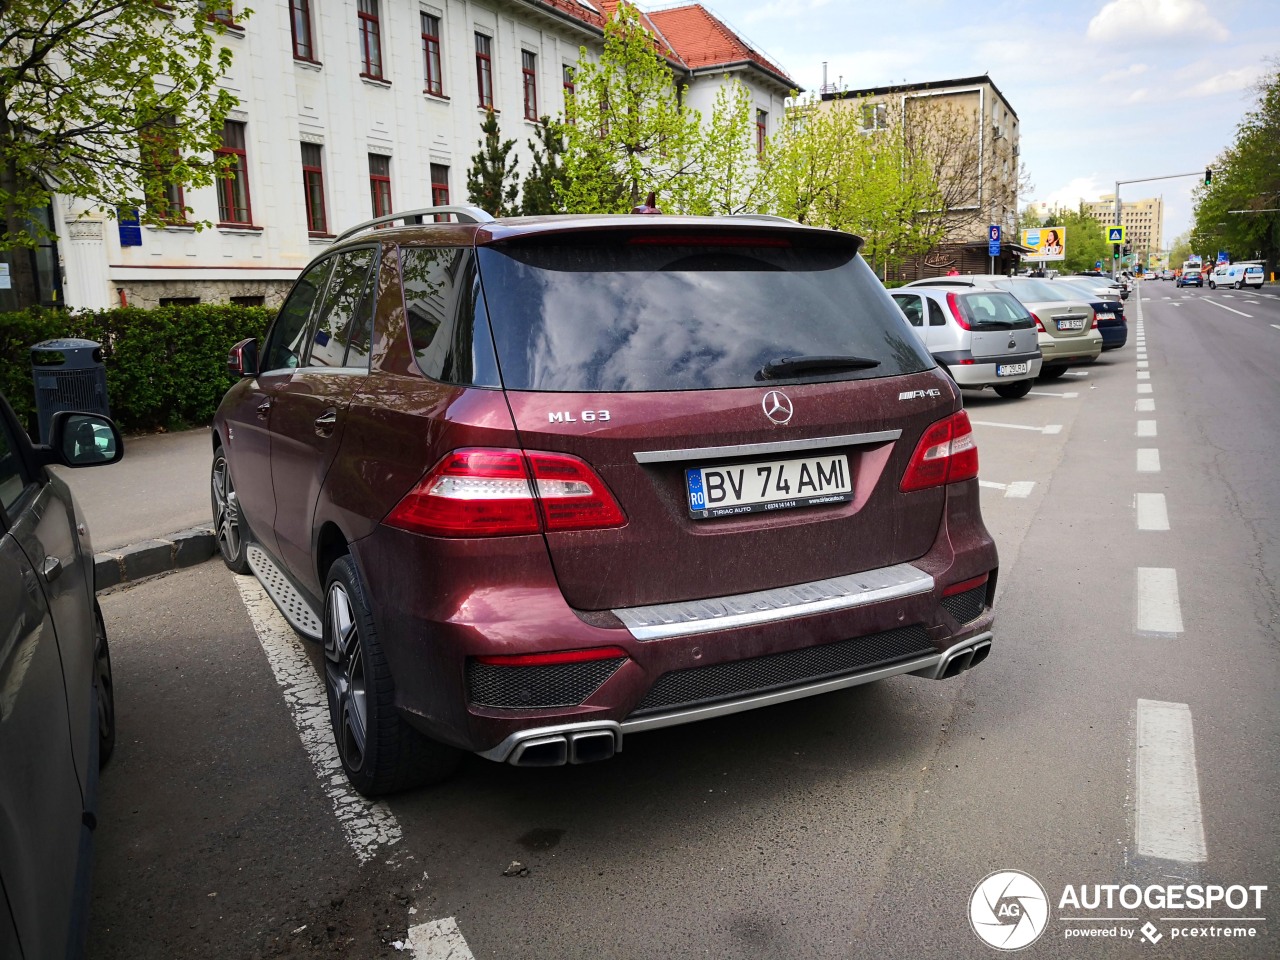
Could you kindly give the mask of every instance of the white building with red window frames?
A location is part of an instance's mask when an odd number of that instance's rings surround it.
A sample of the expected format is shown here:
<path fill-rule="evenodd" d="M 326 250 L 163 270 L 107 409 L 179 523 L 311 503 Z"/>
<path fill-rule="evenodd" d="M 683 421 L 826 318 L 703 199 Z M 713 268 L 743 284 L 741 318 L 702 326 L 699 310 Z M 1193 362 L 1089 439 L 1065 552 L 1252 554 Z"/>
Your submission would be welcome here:
<path fill-rule="evenodd" d="M 516 139 L 522 178 L 539 115 L 561 116 L 581 47 L 593 58 L 602 50 L 604 24 L 619 4 L 614 0 L 264 0 L 220 41 L 234 56 L 223 85 L 241 101 L 228 120 L 221 151 L 234 157 L 235 177 L 207 189 L 170 191 L 170 205 L 191 207 L 191 219 L 216 224 L 201 232 L 180 222 L 141 229 L 141 243 L 111 220 L 58 199 L 55 205 L 64 301 L 71 307 L 100 308 L 120 303 L 151 307 L 172 300 L 278 305 L 302 268 L 342 230 L 383 213 L 466 201 L 466 170 L 481 141 L 480 125 L 487 105 L 498 111 L 503 139 Z M 786 98 L 797 85 L 786 73 L 700 4 L 691 4 L 642 14 L 690 103 L 708 117 L 717 91 L 732 76 L 749 88 L 760 137 L 775 132 Z"/>

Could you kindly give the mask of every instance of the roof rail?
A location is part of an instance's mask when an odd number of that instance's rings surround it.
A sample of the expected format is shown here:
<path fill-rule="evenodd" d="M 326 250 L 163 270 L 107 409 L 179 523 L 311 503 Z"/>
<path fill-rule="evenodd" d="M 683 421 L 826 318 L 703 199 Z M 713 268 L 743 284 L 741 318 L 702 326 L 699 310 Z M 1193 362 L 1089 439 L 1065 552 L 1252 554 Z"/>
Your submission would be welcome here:
<path fill-rule="evenodd" d="M 358 224 L 341 233 L 332 242 L 337 243 L 380 224 L 437 215 L 452 214 L 461 223 L 485 223 L 494 219 L 490 214 L 478 208 L 467 206 L 435 206 L 415 210 L 401 211 L 375 218 Z"/>
<path fill-rule="evenodd" d="M 788 218 L 780 216 L 760 213 L 739 213 L 724 215 L 731 218 L 757 220 L 784 223 L 798 225 L 798 221 Z"/>

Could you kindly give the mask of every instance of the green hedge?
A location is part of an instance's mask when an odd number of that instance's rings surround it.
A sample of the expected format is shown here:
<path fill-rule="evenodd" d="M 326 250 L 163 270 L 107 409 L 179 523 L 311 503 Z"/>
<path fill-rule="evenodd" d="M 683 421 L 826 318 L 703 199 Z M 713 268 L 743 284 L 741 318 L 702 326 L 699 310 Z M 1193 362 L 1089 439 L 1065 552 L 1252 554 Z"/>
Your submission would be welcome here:
<path fill-rule="evenodd" d="M 36 424 L 30 348 L 40 341 L 64 337 L 81 337 L 102 343 L 111 412 L 121 429 L 131 432 L 178 428 L 209 423 L 222 396 L 235 380 L 225 372 L 229 348 L 240 339 L 262 336 L 274 312 L 265 308 L 215 304 L 199 304 L 152 309 L 128 308 L 70 312 L 37 308 L 0 315 L 0 388 L 34 437 Z"/>

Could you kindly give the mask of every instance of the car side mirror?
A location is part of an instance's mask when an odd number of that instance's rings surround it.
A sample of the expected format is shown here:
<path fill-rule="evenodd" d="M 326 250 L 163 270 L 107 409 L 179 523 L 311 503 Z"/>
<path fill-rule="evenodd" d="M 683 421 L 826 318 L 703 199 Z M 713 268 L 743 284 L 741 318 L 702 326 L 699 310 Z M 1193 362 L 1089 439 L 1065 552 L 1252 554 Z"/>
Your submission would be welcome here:
<path fill-rule="evenodd" d="M 239 342 L 232 347 L 228 357 L 227 368 L 231 375 L 241 378 L 257 376 L 258 370 L 258 347 L 256 339 L 249 338 Z"/>
<path fill-rule="evenodd" d="M 35 447 L 36 458 L 42 463 L 57 463 L 71 467 L 99 466 L 114 464 L 123 458 L 124 444 L 118 429 L 110 418 L 99 414 L 69 411 L 61 411 L 54 414 L 51 420 L 49 445 Z"/>

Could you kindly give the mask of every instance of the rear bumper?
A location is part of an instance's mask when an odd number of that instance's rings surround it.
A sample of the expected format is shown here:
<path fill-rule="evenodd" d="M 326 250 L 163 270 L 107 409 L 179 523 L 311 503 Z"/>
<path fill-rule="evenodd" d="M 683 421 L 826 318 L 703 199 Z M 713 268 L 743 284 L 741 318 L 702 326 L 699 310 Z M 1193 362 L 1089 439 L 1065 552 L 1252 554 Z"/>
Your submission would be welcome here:
<path fill-rule="evenodd" d="M 529 572 L 527 542 L 518 580 L 503 555 L 517 552 L 516 543 L 498 544 L 474 590 L 437 587 L 429 571 L 447 569 L 437 551 L 449 543 L 385 528 L 353 546 L 375 609 L 378 631 L 396 686 L 396 703 L 405 717 L 427 735 L 494 759 L 536 766 L 603 758 L 620 749 L 622 733 L 691 722 L 907 673 L 937 675 L 952 649 L 989 643 L 998 560 L 995 545 L 980 521 L 976 480 L 948 487 L 943 519 L 931 550 L 910 563 L 854 575 L 843 585 L 825 581 L 747 595 L 619 611 L 575 611 L 565 603 L 548 561 L 536 575 Z M 567 671 L 557 667 L 477 666 L 474 657 L 601 648 L 618 647 L 623 654 Z M 945 587 L 986 574 L 986 584 L 942 601 Z M 453 570 L 451 578 L 465 583 L 465 570 Z M 522 707 L 519 700 L 548 705 Z"/>
<path fill-rule="evenodd" d="M 983 387 L 1033 378 L 1039 375 L 1043 360 L 1040 351 L 1030 353 L 1012 354 L 996 358 L 988 357 L 976 357 L 969 351 L 957 351 L 935 354 L 935 359 L 940 363 L 944 363 L 957 385 L 964 387 Z M 998 369 L 1002 364 L 1028 363 L 1028 373 L 1011 376 L 999 376 Z"/>
<path fill-rule="evenodd" d="M 1127 341 L 1127 323 L 1123 321 L 1106 322 L 1099 321 L 1098 331 L 1101 335 L 1103 342 L 1102 347 L 1104 351 L 1123 347 Z"/>
<path fill-rule="evenodd" d="M 1090 362 L 1100 355 L 1103 345 L 1103 337 L 1097 328 L 1089 331 L 1082 337 L 1056 338 L 1049 334 L 1042 334 L 1039 343 L 1045 366 Z"/>

